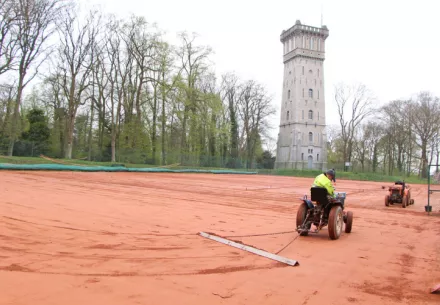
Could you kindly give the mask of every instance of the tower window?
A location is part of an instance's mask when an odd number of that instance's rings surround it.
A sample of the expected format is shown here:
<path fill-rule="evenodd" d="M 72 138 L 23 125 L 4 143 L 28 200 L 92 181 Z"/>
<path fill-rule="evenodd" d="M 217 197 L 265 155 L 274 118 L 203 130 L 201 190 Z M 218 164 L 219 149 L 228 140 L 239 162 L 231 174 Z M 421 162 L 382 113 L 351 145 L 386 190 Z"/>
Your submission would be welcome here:
<path fill-rule="evenodd" d="M 318 39 L 318 51 L 321 51 L 321 39 Z"/>
<path fill-rule="evenodd" d="M 304 119 L 304 110 L 302 110 L 302 119 Z"/>
<path fill-rule="evenodd" d="M 314 47 L 314 38 L 312 38 L 314 37 L 310 38 L 310 49 L 312 49 L 313 51 Z"/>
<path fill-rule="evenodd" d="M 308 92 L 308 96 L 311 98 L 313 98 L 313 89 L 309 89 Z"/>
<path fill-rule="evenodd" d="M 290 90 L 288 90 L 287 97 L 289 100 L 290 98 Z"/>
<path fill-rule="evenodd" d="M 304 98 L 304 87 L 302 90 L 302 95 Z"/>
<path fill-rule="evenodd" d="M 291 112 L 287 111 L 286 119 L 289 120 L 289 117 L 290 113 Z"/>
<path fill-rule="evenodd" d="M 308 114 L 308 118 L 311 119 L 313 119 L 313 111 L 311 110 L 309 110 Z"/>
<path fill-rule="evenodd" d="M 309 142 L 312 143 L 313 143 L 313 133 L 311 132 L 309 132 Z"/>
<path fill-rule="evenodd" d="M 317 161 L 319 161 L 319 154 L 317 154 Z"/>
<path fill-rule="evenodd" d="M 302 66 L 302 75 L 304 75 L 304 66 Z"/>

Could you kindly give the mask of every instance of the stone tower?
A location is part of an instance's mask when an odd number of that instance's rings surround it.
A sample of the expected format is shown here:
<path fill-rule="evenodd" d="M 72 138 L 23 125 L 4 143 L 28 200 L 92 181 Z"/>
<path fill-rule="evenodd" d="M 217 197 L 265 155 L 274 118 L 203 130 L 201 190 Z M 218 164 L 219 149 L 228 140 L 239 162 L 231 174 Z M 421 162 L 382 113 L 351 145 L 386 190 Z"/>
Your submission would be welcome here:
<path fill-rule="evenodd" d="M 326 169 L 327 161 L 325 122 L 324 73 L 325 41 L 330 32 L 325 25 L 320 28 L 303 25 L 298 19 L 294 26 L 281 34 L 281 41 L 283 45 L 283 55 L 284 71 L 280 125 L 277 144 L 277 152 L 275 168 L 310 169 Z"/>

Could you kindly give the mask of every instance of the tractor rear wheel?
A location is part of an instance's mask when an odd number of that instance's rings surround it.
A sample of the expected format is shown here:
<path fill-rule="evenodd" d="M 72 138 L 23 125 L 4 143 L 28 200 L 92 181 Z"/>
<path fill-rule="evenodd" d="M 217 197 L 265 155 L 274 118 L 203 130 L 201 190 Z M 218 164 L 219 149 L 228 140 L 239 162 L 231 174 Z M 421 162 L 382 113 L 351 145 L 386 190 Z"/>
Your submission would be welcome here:
<path fill-rule="evenodd" d="M 332 207 L 329 216 L 328 227 L 329 237 L 333 240 L 335 240 L 339 238 L 341 234 L 342 230 L 343 223 L 343 215 L 342 208 L 338 205 Z M 348 223 L 348 218 L 347 221 Z"/>
<path fill-rule="evenodd" d="M 303 202 L 299 207 L 297 213 L 296 222 L 296 226 L 297 228 L 303 225 L 304 221 L 306 218 L 307 213 L 308 209 L 308 206 Z M 300 233 L 301 236 L 307 236 L 309 232 L 305 231 Z M 309 229 L 310 229 L 311 225 L 310 225 L 306 228 Z"/>
<path fill-rule="evenodd" d="M 352 229 L 353 217 L 353 212 L 349 211 L 347 213 L 347 218 L 345 227 L 345 231 L 346 233 L 350 233 Z"/>
<path fill-rule="evenodd" d="M 386 195 L 385 198 L 385 206 L 389 206 L 390 201 L 389 200 L 389 195 Z"/>
<path fill-rule="evenodd" d="M 414 199 L 410 199 L 410 204 L 413 205 L 414 205 Z"/>
<path fill-rule="evenodd" d="M 404 196 L 402 200 L 402 208 L 406 208 L 406 207 L 408 204 L 408 200 L 407 196 Z"/>

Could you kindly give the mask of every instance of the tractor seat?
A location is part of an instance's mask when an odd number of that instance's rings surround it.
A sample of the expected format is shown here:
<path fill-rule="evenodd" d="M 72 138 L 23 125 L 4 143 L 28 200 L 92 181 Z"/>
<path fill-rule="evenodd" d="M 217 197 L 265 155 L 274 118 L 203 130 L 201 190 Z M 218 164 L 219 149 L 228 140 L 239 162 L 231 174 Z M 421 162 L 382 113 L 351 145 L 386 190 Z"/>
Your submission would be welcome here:
<path fill-rule="evenodd" d="M 322 187 L 311 187 L 311 200 L 316 202 L 324 206 L 328 204 L 328 193 L 326 189 Z"/>

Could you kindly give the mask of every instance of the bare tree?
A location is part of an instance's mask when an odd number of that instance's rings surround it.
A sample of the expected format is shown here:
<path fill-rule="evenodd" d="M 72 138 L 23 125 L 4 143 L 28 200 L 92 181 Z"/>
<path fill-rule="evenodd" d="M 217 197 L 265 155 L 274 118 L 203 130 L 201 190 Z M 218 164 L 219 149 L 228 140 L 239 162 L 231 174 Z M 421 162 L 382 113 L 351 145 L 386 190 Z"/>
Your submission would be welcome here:
<path fill-rule="evenodd" d="M 243 125 L 242 131 L 243 145 L 246 152 L 247 164 L 247 168 L 252 168 L 257 145 L 261 143 L 261 137 L 268 126 L 267 121 L 268 118 L 275 113 L 275 109 L 272 105 L 272 100 L 267 94 L 265 88 L 253 81 L 247 81 L 243 86 L 240 96 L 240 108 L 239 112 Z"/>
<path fill-rule="evenodd" d="M 62 73 L 61 82 L 64 93 L 67 98 L 66 138 L 65 159 L 72 159 L 73 134 L 76 115 L 79 106 L 84 104 L 83 93 L 91 83 L 89 78 L 92 72 L 93 63 L 90 58 L 94 44 L 95 44 L 99 25 L 99 18 L 96 18 L 96 12 L 90 12 L 83 25 L 81 25 L 77 17 L 74 13 L 67 12 L 66 17 L 59 23 L 60 45 L 58 53 L 59 66 Z"/>
<path fill-rule="evenodd" d="M 15 97 L 16 93 L 16 87 L 13 83 L 12 85 L 8 84 L 2 84 L 0 87 L 0 138 L 4 135 L 9 135 L 9 129 L 11 118 L 11 114 L 13 110 L 13 101 Z"/>
<path fill-rule="evenodd" d="M 411 120 L 409 117 L 408 106 L 410 102 L 405 100 L 395 100 L 390 102 L 382 108 L 385 135 L 387 144 L 385 148 L 385 153 L 388 158 L 388 173 L 393 174 L 394 169 L 396 166 L 399 173 L 404 172 L 406 167 L 405 164 L 411 159 L 407 149 L 411 141 Z"/>
<path fill-rule="evenodd" d="M 336 149 L 336 141 L 340 136 L 340 129 L 338 125 L 327 125 L 325 128 L 327 140 L 327 146 L 331 151 L 335 151 Z"/>
<path fill-rule="evenodd" d="M 240 86 L 238 78 L 235 74 L 229 73 L 222 76 L 222 82 L 221 86 L 222 100 L 226 102 L 226 106 L 228 110 L 230 127 L 230 157 L 234 160 L 238 158 L 239 148 L 239 127 L 237 115 L 238 108 L 239 104 Z"/>
<path fill-rule="evenodd" d="M 18 11 L 14 8 L 14 0 L 4 0 L 0 2 L 0 75 L 12 69 L 13 69 L 18 48 L 18 38 L 16 32 L 16 28 L 19 16 L 17 15 Z"/>
<path fill-rule="evenodd" d="M 415 134 L 417 135 L 417 145 L 421 150 L 421 155 L 420 170 L 422 178 L 427 178 L 428 152 L 428 146 L 440 129 L 440 101 L 438 97 L 434 97 L 430 92 L 420 92 L 416 97 L 414 101 L 413 109 L 416 115 L 414 116 L 413 121 Z"/>
<path fill-rule="evenodd" d="M 372 114 L 374 113 L 373 105 L 374 99 L 372 93 L 362 84 L 347 85 L 343 84 L 340 84 L 335 87 L 335 100 L 337 105 L 341 129 L 341 135 L 344 146 L 343 153 L 344 162 L 351 162 L 352 156 L 355 131 L 359 126 L 363 122 Z"/>
<path fill-rule="evenodd" d="M 384 126 L 377 122 L 372 122 L 372 121 L 367 123 L 367 124 L 363 126 L 363 136 L 362 141 L 365 148 L 365 154 L 366 152 L 365 158 L 371 163 L 372 171 L 376 172 L 378 165 L 380 142 L 384 135 Z"/>
<path fill-rule="evenodd" d="M 109 20 L 107 25 L 106 42 L 105 47 L 109 63 L 109 69 L 105 70 L 110 84 L 110 98 L 107 100 L 110 104 L 111 136 L 111 161 L 116 162 L 116 148 L 117 130 L 120 122 L 122 102 L 122 90 L 120 90 L 119 79 L 120 77 L 118 72 L 122 50 L 120 37 L 118 33 L 120 26 L 119 22 L 113 18 Z"/>
<path fill-rule="evenodd" d="M 173 49 L 168 43 L 162 42 L 160 45 L 159 61 L 160 71 L 160 79 L 159 77 L 161 96 L 162 101 L 161 112 L 161 138 L 162 160 L 162 165 L 166 164 L 166 130 L 167 120 L 166 107 L 168 104 L 170 92 L 176 88 L 176 83 L 180 80 L 180 76 L 183 68 L 182 66 L 173 77 L 170 76 L 174 68 L 175 68 L 173 62 L 174 58 L 172 53 Z"/>
<path fill-rule="evenodd" d="M 182 77 L 185 82 L 184 91 L 185 91 L 183 115 L 182 122 L 181 145 L 181 163 L 183 163 L 185 154 L 189 152 L 189 146 L 191 146 L 194 153 L 197 153 L 197 149 L 198 145 L 196 143 L 198 138 L 197 121 L 197 105 L 199 96 L 198 95 L 197 84 L 208 69 L 207 62 L 208 58 L 212 51 L 209 47 L 195 45 L 195 34 L 191 37 L 186 33 L 182 33 L 180 36 L 182 44 L 178 53 L 178 57 L 181 63 L 182 71 Z M 189 133 L 187 130 L 188 120 L 189 122 Z M 187 132 L 189 136 L 189 141 L 187 137 Z"/>
<path fill-rule="evenodd" d="M 18 52 L 17 56 L 18 72 L 18 80 L 16 100 L 15 105 L 11 129 L 10 142 L 7 155 L 12 156 L 18 129 L 19 117 L 19 112 L 24 88 L 37 74 L 40 66 L 47 57 L 47 41 L 54 32 L 55 28 L 54 26 L 56 21 L 60 17 L 61 7 L 63 0 L 22 0 L 18 1 L 14 1 L 14 15 L 18 16 L 14 32 L 16 35 Z M 35 69 L 29 76 L 29 71 L 34 65 Z"/>

